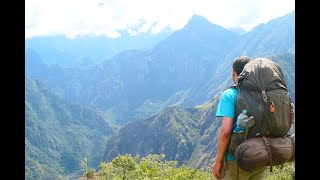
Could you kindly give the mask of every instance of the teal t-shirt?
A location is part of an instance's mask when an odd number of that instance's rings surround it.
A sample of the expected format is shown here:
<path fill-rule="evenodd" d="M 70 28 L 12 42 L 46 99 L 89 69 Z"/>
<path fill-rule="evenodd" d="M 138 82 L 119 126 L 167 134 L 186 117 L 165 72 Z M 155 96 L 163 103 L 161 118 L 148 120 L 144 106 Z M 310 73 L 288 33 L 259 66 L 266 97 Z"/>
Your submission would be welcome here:
<path fill-rule="evenodd" d="M 235 88 L 229 88 L 222 93 L 219 101 L 216 113 L 216 117 L 221 117 L 226 116 L 231 118 L 234 120 L 233 123 L 232 131 L 235 129 L 236 125 L 236 103 L 238 92 L 239 91 Z M 228 153 L 226 155 L 226 159 L 229 160 L 236 160 L 236 157 Z"/>

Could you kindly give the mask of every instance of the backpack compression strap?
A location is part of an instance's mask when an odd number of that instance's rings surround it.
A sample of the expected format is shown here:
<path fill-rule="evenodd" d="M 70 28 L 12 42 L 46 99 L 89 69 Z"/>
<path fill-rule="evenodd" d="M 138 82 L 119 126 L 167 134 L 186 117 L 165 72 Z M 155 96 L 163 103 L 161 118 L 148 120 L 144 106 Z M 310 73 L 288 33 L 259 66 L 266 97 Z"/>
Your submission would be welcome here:
<path fill-rule="evenodd" d="M 266 146 L 268 152 L 269 158 L 269 162 L 270 172 L 272 172 L 272 155 L 270 145 L 270 143 L 265 136 L 262 136 L 263 141 Z"/>
<path fill-rule="evenodd" d="M 224 91 L 230 88 L 238 88 L 236 84 L 231 84 L 233 85 L 229 85 L 226 89 L 225 87 Z"/>

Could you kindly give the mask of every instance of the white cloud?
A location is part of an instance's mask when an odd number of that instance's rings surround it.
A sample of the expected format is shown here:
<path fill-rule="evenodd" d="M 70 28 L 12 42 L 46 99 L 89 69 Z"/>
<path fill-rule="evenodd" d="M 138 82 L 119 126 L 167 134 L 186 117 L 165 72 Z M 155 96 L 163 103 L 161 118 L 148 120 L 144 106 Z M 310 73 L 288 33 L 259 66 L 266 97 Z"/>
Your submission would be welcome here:
<path fill-rule="evenodd" d="M 225 1 L 217 0 L 134 0 L 57 0 L 26 0 L 26 16 L 25 27 L 26 37 L 50 35 L 55 34 L 64 34 L 70 37 L 81 35 L 106 35 L 112 37 L 120 37 L 119 31 L 126 30 L 133 35 L 142 32 L 151 31 L 155 33 L 159 32 L 168 27 L 174 30 L 182 28 L 195 13 L 203 16 L 213 23 L 220 25 L 226 28 L 235 27 L 240 27 L 249 30 L 261 23 L 265 23 L 274 18 L 285 15 L 295 9 L 295 0 L 227 0 Z"/>

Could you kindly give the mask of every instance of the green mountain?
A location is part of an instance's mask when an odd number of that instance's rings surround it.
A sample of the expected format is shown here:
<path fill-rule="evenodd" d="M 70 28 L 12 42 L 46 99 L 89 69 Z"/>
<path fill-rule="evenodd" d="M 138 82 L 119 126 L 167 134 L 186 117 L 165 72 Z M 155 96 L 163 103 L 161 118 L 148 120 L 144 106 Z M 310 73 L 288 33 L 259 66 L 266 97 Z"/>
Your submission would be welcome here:
<path fill-rule="evenodd" d="M 72 172 L 76 172 L 81 171 L 80 162 L 85 156 L 88 156 L 89 162 L 89 166 L 93 167 L 97 167 L 102 157 L 104 145 L 109 137 L 116 129 L 116 128 L 106 115 L 96 110 L 84 107 L 78 104 L 68 104 L 61 97 L 54 93 L 42 82 L 26 76 L 25 81 L 25 145 L 25 173 L 26 179 L 59 179 Z"/>
<path fill-rule="evenodd" d="M 201 143 L 200 138 L 206 134 L 206 125 L 213 124 L 212 121 L 214 118 L 213 108 L 216 103 L 216 99 L 202 105 L 191 108 L 186 108 L 175 106 L 169 106 L 163 109 L 157 114 L 145 120 L 136 121 L 128 124 L 121 128 L 108 142 L 105 150 L 104 161 L 109 161 L 120 154 L 124 154 L 139 155 L 143 157 L 149 154 L 166 154 L 166 159 L 173 160 L 177 160 L 179 164 L 187 164 L 195 151 L 196 151 Z"/>

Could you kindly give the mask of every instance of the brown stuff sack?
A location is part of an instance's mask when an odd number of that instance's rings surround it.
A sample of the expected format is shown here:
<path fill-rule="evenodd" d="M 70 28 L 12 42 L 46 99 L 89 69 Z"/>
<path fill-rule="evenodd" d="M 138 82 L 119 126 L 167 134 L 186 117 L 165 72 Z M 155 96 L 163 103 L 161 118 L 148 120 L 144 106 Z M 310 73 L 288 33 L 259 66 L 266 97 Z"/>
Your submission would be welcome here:
<path fill-rule="evenodd" d="M 293 154 L 294 150 L 290 140 L 286 137 L 266 138 L 266 139 L 270 144 L 271 156 L 269 160 L 269 155 L 268 150 L 263 138 L 258 137 L 256 138 L 251 138 L 247 140 L 238 146 L 235 151 L 235 155 L 237 159 L 239 167 L 245 170 L 251 172 L 256 168 L 259 168 L 267 166 L 272 166 L 284 164 L 290 160 Z"/>

